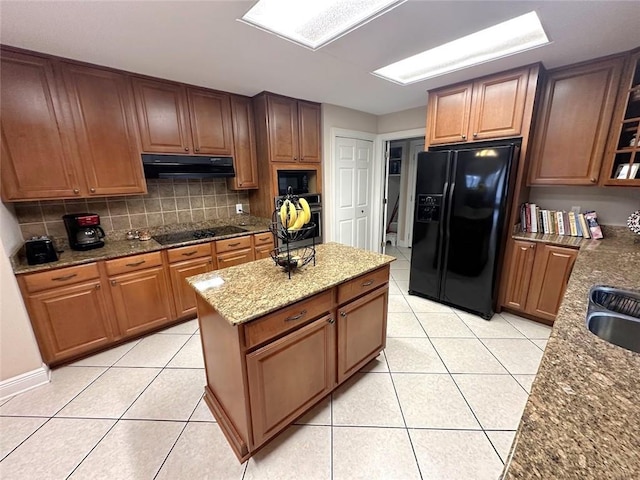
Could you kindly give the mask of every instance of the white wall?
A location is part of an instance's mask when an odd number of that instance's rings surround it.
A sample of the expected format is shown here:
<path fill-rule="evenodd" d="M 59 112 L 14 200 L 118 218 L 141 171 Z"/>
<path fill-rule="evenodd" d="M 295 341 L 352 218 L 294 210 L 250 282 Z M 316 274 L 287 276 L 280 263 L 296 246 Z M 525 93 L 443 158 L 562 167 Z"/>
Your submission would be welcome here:
<path fill-rule="evenodd" d="M 425 129 L 426 125 L 426 103 L 425 106 L 410 109 L 379 116 L 377 118 L 377 133 L 392 133 L 390 132 L 409 130 L 419 128 Z"/>
<path fill-rule="evenodd" d="M 570 210 L 572 206 L 580 206 L 582 212 L 593 210 L 597 211 L 599 223 L 609 225 L 625 225 L 630 214 L 640 208 L 640 188 L 622 187 L 574 187 L 567 186 L 563 187 L 531 187 L 529 201 L 545 209 Z"/>
<path fill-rule="evenodd" d="M 9 257 L 20 245 L 23 240 L 15 217 L 6 205 L 0 202 L 0 382 L 16 376 L 42 367 L 42 361 L 28 316 L 14 275 L 10 264 Z"/>

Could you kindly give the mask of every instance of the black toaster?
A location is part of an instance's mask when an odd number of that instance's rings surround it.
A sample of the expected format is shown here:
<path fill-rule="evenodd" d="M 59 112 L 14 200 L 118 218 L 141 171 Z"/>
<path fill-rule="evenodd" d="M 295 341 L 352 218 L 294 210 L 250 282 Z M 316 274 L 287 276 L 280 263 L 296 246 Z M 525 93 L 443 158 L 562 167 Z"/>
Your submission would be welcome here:
<path fill-rule="evenodd" d="M 57 261 L 58 257 L 52 241 L 49 237 L 42 236 L 40 237 L 33 237 L 25 242 L 25 252 L 28 264 L 30 265 L 34 265 Z"/>

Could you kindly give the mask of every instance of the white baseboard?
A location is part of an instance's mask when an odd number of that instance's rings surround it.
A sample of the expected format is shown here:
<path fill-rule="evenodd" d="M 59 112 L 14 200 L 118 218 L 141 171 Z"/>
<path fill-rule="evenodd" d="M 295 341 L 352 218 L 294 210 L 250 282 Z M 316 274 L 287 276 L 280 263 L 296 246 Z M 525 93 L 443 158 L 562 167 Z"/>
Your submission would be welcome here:
<path fill-rule="evenodd" d="M 5 380 L 0 382 L 0 400 L 13 396 L 49 382 L 50 380 L 50 369 L 44 364 L 39 368 Z"/>

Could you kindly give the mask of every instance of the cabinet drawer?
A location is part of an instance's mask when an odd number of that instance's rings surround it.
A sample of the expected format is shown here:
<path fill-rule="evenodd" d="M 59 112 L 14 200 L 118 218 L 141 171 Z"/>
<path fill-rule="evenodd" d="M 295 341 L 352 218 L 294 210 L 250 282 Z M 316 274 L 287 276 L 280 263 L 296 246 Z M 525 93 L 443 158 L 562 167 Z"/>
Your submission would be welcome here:
<path fill-rule="evenodd" d="M 251 248 L 251 236 L 242 236 L 224 240 L 220 240 L 215 242 L 216 253 L 221 253 L 233 250 L 247 248 Z"/>
<path fill-rule="evenodd" d="M 269 232 L 265 232 L 263 233 L 255 234 L 254 237 L 254 241 L 255 247 L 257 247 L 265 245 L 273 245 L 273 235 Z"/>
<path fill-rule="evenodd" d="M 388 282 L 389 274 L 389 266 L 387 265 L 383 267 L 344 283 L 338 287 L 338 304 L 342 304 L 346 302 L 378 287 L 383 284 Z"/>
<path fill-rule="evenodd" d="M 296 328 L 331 310 L 333 306 L 333 298 L 334 290 L 331 289 L 314 296 L 256 320 L 246 324 L 244 329 L 247 348 L 250 348 Z"/>
<path fill-rule="evenodd" d="M 173 263 L 190 259 L 202 257 L 211 256 L 211 243 L 206 243 L 204 244 L 194 245 L 171 249 L 167 251 L 169 263 Z"/>
<path fill-rule="evenodd" d="M 65 268 L 39 273 L 24 276 L 24 282 L 28 292 L 35 292 L 66 285 L 73 284 L 100 277 L 96 262 L 89 264 Z"/>
<path fill-rule="evenodd" d="M 108 275 L 111 276 L 156 266 L 162 265 L 161 252 L 153 252 L 145 254 L 126 257 L 110 260 L 105 262 Z"/>
<path fill-rule="evenodd" d="M 240 250 L 234 250 L 217 256 L 217 268 L 221 269 L 250 262 L 255 259 L 254 253 L 252 249 L 242 249 Z"/>

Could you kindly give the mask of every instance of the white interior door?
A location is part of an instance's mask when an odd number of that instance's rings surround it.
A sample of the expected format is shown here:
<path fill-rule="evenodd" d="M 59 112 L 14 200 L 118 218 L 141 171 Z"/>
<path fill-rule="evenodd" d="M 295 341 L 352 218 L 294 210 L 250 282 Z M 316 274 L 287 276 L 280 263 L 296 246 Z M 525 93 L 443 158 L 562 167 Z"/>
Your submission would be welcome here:
<path fill-rule="evenodd" d="M 407 172 L 406 207 L 404 218 L 405 218 L 405 227 L 404 231 L 406 232 L 405 239 L 406 244 L 401 246 L 411 247 L 412 243 L 413 225 L 415 202 L 415 198 L 417 167 L 417 155 L 424 150 L 424 140 L 420 139 L 421 140 L 413 140 L 409 142 L 410 146 L 408 160 Z"/>
<path fill-rule="evenodd" d="M 336 173 L 337 177 L 336 224 L 337 241 L 344 244 L 360 248 L 371 249 L 371 200 L 373 184 L 372 179 L 373 142 L 354 138 L 336 137 Z"/>

